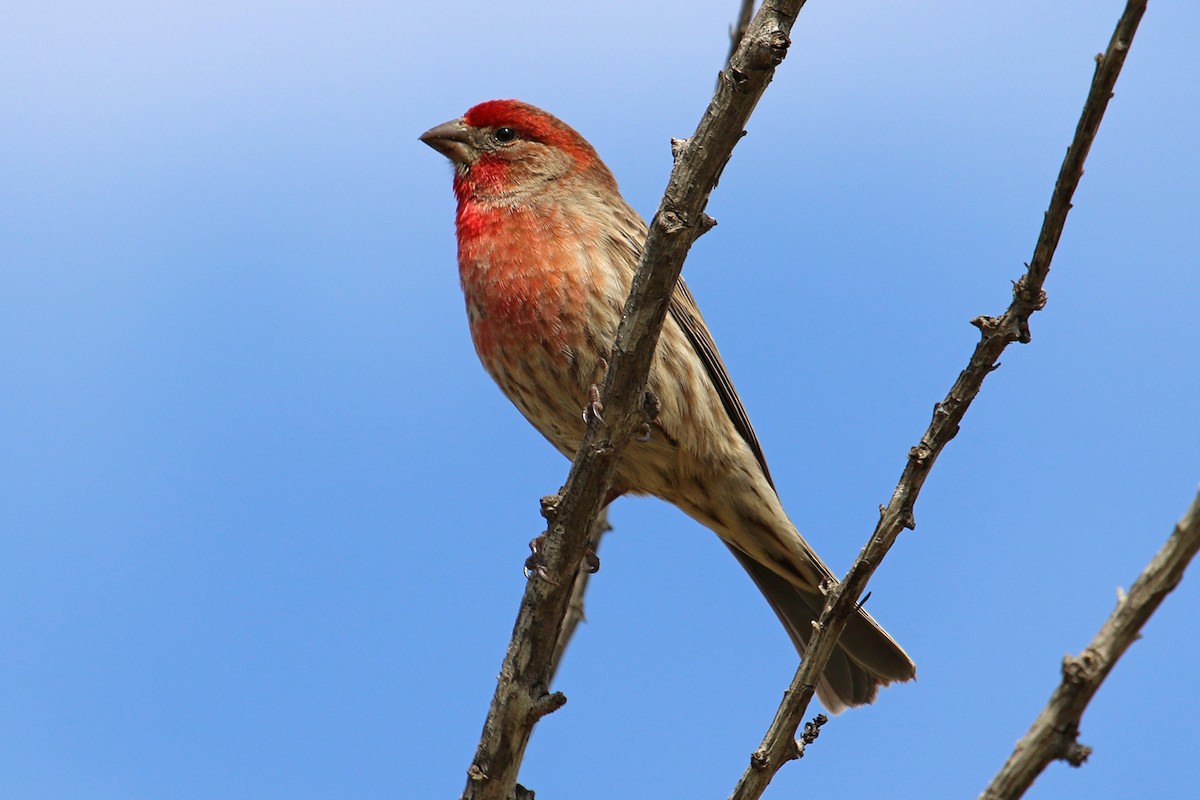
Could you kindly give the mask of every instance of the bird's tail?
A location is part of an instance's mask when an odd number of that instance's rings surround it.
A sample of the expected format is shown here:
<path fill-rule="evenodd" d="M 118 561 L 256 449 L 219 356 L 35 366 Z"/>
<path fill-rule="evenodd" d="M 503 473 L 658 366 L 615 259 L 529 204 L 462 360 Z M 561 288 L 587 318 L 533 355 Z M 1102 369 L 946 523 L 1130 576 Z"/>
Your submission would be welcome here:
<path fill-rule="evenodd" d="M 847 708 L 872 703 L 880 686 L 912 680 L 916 674 L 915 665 L 902 648 L 860 607 L 852 614 L 816 688 L 817 697 L 830 712 L 836 714 Z M 780 619 L 801 656 L 814 631 L 812 623 L 821 615 L 825 600 L 819 589 L 799 585 L 760 563 L 727 542 L 728 546 L 751 577 Z M 813 553 L 814 566 L 827 574 L 830 581 L 835 579 Z"/>

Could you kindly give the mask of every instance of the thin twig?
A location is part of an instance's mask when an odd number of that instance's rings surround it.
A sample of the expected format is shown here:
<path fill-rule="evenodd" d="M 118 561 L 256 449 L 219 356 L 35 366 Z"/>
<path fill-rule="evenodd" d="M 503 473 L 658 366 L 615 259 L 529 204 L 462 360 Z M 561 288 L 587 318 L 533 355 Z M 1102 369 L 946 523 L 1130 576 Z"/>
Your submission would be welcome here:
<path fill-rule="evenodd" d="M 566 617 L 563 622 L 553 652 L 549 682 L 552 686 L 555 675 L 562 662 L 562 658 L 578 625 L 586 619 L 584 599 L 592 571 L 580 570 L 576 576 L 570 598 Z M 608 521 L 607 507 L 600 511 L 593 526 L 591 538 L 593 552 L 598 554 L 601 537 L 612 529 Z"/>
<path fill-rule="evenodd" d="M 1098 57 L 1098 66 L 1072 143 L 1064 159 L 1032 258 L 1025 273 L 1014 283 L 1012 303 L 1000 318 L 980 317 L 972 321 L 983 334 L 965 368 L 943 401 L 935 405 L 933 419 L 918 444 L 909 451 L 907 464 L 887 506 L 881 508 L 881 518 L 862 552 L 842 582 L 831 592 L 798 672 L 793 679 L 761 745 L 732 794 L 732 800 L 758 799 L 782 764 L 796 757 L 795 733 L 803 719 L 818 680 L 849 617 L 870 578 L 903 529 L 915 527 L 914 504 L 936 458 L 957 433 L 961 421 L 987 375 L 999 366 L 998 357 L 1011 342 L 1030 342 L 1029 317 L 1044 306 L 1046 298 L 1042 289 L 1090 148 L 1146 3 L 1130 0 L 1105 53 Z"/>
<path fill-rule="evenodd" d="M 1043 770 L 1054 760 L 1064 760 L 1073 766 L 1080 766 L 1091 753 L 1091 748 L 1077 742 L 1081 718 L 1086 708 L 1115 664 L 1140 634 L 1141 629 L 1169 593 L 1179 584 L 1190 561 L 1200 550 L 1200 497 L 1199 493 L 1164 545 L 1137 579 L 1127 594 L 1119 593 L 1117 606 L 1092 641 L 1078 657 L 1068 656 L 1063 659 L 1062 680 L 1026 735 L 1019 741 L 1006 763 L 981 796 L 981 800 L 1014 800 L 1024 794 Z"/>
<path fill-rule="evenodd" d="M 477 751 L 469 770 L 464 800 L 506 800 L 513 795 L 519 766 L 536 720 L 566 703 L 562 693 L 549 693 L 549 681 L 555 646 L 591 529 L 612 480 L 617 462 L 630 436 L 646 422 L 644 386 L 671 295 L 691 244 L 715 223 L 704 213 L 708 198 L 757 103 L 790 45 L 788 33 L 805 0 L 766 0 L 718 81 L 717 89 L 693 136 L 676 149 L 676 162 L 662 202 L 649 227 L 649 233 L 624 311 L 601 392 L 605 422 L 592 416 L 563 491 L 546 510 L 549 523 L 542 550 L 542 567 L 527 585 Z"/>
<path fill-rule="evenodd" d="M 734 26 L 730 29 L 730 50 L 728 58 L 731 60 L 747 31 L 753 16 L 753 12 L 754 0 L 742 0 L 737 21 Z"/>

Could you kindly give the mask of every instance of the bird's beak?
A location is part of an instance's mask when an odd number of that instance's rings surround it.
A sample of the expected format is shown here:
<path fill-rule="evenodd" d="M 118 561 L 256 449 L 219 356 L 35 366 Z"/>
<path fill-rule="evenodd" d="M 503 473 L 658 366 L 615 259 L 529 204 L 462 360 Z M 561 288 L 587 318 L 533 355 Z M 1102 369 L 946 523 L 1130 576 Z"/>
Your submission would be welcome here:
<path fill-rule="evenodd" d="M 468 164 L 474 161 L 475 150 L 470 143 L 470 130 L 460 118 L 442 124 L 430 129 L 420 136 L 420 140 L 444 155 L 453 162 L 460 164 Z"/>

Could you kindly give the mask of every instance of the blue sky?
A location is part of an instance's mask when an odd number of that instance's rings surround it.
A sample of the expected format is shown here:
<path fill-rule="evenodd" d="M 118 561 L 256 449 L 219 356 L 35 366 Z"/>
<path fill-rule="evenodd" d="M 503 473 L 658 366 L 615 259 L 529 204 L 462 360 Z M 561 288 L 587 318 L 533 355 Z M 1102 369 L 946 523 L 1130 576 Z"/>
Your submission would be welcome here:
<path fill-rule="evenodd" d="M 7 110 L 0 134 L 0 668 L 0 796 L 38 798 L 301 798 L 448 797 L 460 792 L 520 597 L 525 544 L 540 528 L 537 498 L 558 489 L 569 467 L 506 403 L 474 359 L 456 281 L 449 166 L 415 137 L 485 98 L 520 97 L 563 117 L 597 145 L 636 208 L 651 214 L 670 168 L 669 137 L 689 135 L 709 97 L 737 3 L 294 3 L 15 3 L 0 11 L 0 82 Z M 708 209 L 721 224 L 697 244 L 685 270 L 757 428 L 783 499 L 798 526 L 840 572 L 863 544 L 913 445 L 976 342 L 969 318 L 1000 312 L 1032 248 L 1054 178 L 1120 2 L 812 2 Z M 1200 476 L 1199 225 L 1200 82 L 1193 63 L 1200 13 L 1193 3 L 1158 0 L 1149 8 L 1084 176 L 1028 346 L 1012 346 L 934 471 L 916 508 L 918 530 L 903 536 L 872 584 L 871 609 L 917 660 L 920 679 L 833 721 L 802 763 L 787 766 L 767 796 L 974 797 L 988 782 L 1056 685 L 1060 657 L 1085 645 L 1190 502 Z M 657 500 L 620 500 L 583 626 L 557 679 L 570 702 L 538 727 L 521 780 L 547 797 L 725 797 L 759 740 L 796 664 L 784 631 L 715 537 Z M 1200 783 L 1192 766 L 1200 581 L 1193 575 L 1162 607 L 1084 717 L 1082 740 L 1096 748 L 1086 768 L 1050 767 L 1029 797 L 1196 796 Z"/>

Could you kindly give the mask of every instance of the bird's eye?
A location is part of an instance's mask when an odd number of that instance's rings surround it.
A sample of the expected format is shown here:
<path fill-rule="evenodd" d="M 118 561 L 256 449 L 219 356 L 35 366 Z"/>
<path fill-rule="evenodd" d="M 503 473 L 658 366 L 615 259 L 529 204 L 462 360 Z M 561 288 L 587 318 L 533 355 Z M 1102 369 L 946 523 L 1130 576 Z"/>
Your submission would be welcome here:
<path fill-rule="evenodd" d="M 500 143 L 508 143 L 514 141 L 517 137 L 517 133 L 512 127 L 500 127 L 495 130 L 493 134 L 494 139 Z"/>

